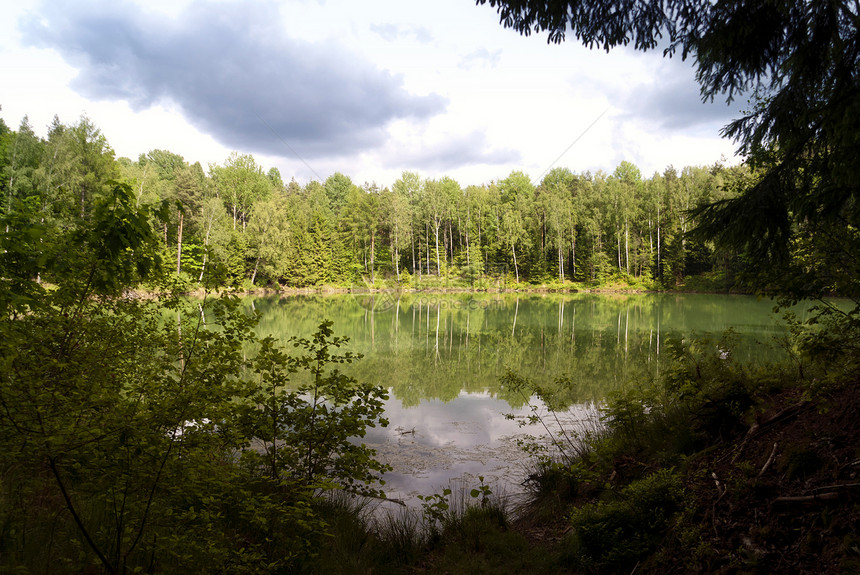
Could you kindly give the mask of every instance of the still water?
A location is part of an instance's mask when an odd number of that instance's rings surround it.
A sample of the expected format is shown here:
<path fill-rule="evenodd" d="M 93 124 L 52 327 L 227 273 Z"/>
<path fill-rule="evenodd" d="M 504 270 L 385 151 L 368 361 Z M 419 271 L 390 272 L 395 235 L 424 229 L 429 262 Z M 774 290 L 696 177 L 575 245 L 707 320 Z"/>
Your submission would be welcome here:
<path fill-rule="evenodd" d="M 525 433 L 540 435 L 541 429 L 522 427 L 504 415 L 526 416 L 531 399 L 501 385 L 501 378 L 509 368 L 539 384 L 555 386 L 571 410 L 564 416 L 573 422 L 595 416 L 593 405 L 612 391 L 657 377 L 673 340 L 711 334 L 717 341 L 728 328 L 734 331 L 734 359 L 752 362 L 779 359 L 779 340 L 786 332 L 779 317 L 772 314 L 773 302 L 745 296 L 710 295 L 482 294 L 383 293 L 370 295 L 320 295 L 247 298 L 246 304 L 262 314 L 258 332 L 285 340 L 293 336 L 308 337 L 323 319 L 333 320 L 335 334 L 351 338 L 346 350 L 364 354 L 361 360 L 344 369 L 349 375 L 388 388 L 390 397 L 386 405 L 387 429 L 371 429 L 364 441 L 395 469 L 385 477 L 388 496 L 414 501 L 415 495 L 438 492 L 458 478 L 475 488 L 480 474 L 499 491 L 516 492 L 529 470 L 515 441 Z"/>

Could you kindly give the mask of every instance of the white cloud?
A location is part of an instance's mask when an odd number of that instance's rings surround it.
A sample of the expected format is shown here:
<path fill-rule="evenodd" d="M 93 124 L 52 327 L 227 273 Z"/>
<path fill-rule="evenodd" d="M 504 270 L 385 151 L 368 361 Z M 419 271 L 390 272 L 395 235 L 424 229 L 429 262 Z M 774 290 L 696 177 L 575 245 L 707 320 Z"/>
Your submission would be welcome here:
<path fill-rule="evenodd" d="M 37 130 L 48 124 L 55 113 L 69 123 L 85 112 L 101 128 L 119 154 L 134 157 L 155 147 L 171 149 L 192 161 L 221 162 L 231 150 L 256 153 L 259 161 L 301 181 L 341 171 L 360 181 L 393 182 L 403 169 L 414 169 L 429 177 L 449 174 L 467 185 L 501 178 L 518 168 L 537 178 L 577 137 L 581 137 L 557 163 L 576 171 L 612 170 L 621 160 L 633 161 L 646 175 L 669 165 L 710 164 L 732 154 L 733 145 L 719 138 L 719 130 L 738 110 L 719 103 L 702 106 L 689 64 L 663 60 L 659 52 L 647 53 L 589 51 L 575 44 L 548 45 L 541 36 L 526 38 L 501 28 L 494 10 L 455 0 L 420 3 L 356 2 L 345 0 L 274 2 L 154 0 L 137 4 L 90 1 L 72 4 L 28 1 L 10 8 L 0 27 L 0 68 L 5 76 L 0 92 L 1 115 L 13 129 L 26 113 Z M 606 110 L 606 114 L 582 136 L 584 130 Z M 289 150 L 297 150 L 311 170 Z M 21 31 L 31 45 L 21 45 Z"/>

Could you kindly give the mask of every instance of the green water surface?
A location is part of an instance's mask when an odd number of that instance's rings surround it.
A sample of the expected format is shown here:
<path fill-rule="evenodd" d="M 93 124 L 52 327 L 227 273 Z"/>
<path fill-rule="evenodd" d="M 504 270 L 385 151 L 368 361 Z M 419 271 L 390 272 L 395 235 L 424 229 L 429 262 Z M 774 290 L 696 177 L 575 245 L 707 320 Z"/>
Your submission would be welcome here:
<path fill-rule="evenodd" d="M 323 319 L 333 320 L 336 335 L 350 337 L 347 349 L 364 355 L 363 359 L 343 369 L 356 378 L 386 387 L 391 395 L 385 407 L 390 427 L 373 429 L 363 439 L 396 469 L 386 476 L 390 496 L 408 500 L 417 494 L 438 491 L 459 478 L 471 486 L 479 474 L 505 485 L 506 491 L 515 491 L 528 468 L 514 441 L 524 433 L 539 434 L 542 430 L 519 427 L 504 414 L 526 415 L 530 398 L 499 384 L 506 369 L 512 369 L 542 385 L 552 384 L 571 407 L 568 417 L 595 416 L 592 406 L 618 387 L 649 382 L 667 364 L 670 341 L 711 334 L 715 351 L 723 332 L 734 331 L 733 360 L 748 362 L 765 362 L 781 358 L 780 340 L 787 332 L 771 301 L 748 296 L 684 294 L 680 295 L 646 294 L 450 294 L 392 292 L 360 295 L 300 295 L 246 298 L 245 304 L 261 313 L 259 332 L 286 340 L 293 336 L 308 337 Z M 795 310 L 802 317 L 806 308 Z"/>

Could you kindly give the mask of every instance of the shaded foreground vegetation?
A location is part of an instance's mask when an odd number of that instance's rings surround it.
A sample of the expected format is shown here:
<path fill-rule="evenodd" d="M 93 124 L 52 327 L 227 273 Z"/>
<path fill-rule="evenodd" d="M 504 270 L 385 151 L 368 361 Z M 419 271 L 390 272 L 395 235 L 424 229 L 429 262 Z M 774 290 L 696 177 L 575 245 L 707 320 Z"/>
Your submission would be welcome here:
<path fill-rule="evenodd" d="M 2 252 L 0 422 L 0 562 L 6 571 L 45 573 L 67 572 L 240 573 L 286 572 L 303 566 L 326 538 L 327 524 L 318 511 L 320 496 L 336 489 L 372 496 L 377 493 L 376 479 L 387 468 L 373 459 L 371 450 L 351 439 L 362 436 L 368 426 L 388 424 L 381 416 L 385 390 L 355 381 L 338 369 L 357 358 L 337 350 L 343 343 L 324 321 L 310 339 L 292 339 L 293 353 L 287 353 L 284 343 L 254 336 L 255 317 L 240 312 L 235 299 L 223 297 L 206 308 L 207 324 L 196 302 L 181 302 L 164 279 L 155 233 L 127 187 L 117 183 L 109 196 L 96 204 L 92 217 L 60 236 L 46 236 L 36 223 L 9 219 Z M 156 301 L 142 301 L 122 294 L 142 280 L 165 294 Z M 305 375 L 298 386 L 285 387 L 295 373 Z M 251 343 L 258 351 L 249 357 L 244 350 Z"/>
<path fill-rule="evenodd" d="M 403 515 L 387 522 L 339 523 L 325 552 L 324 572 L 477 573 L 783 573 L 854 573 L 860 566 L 857 525 L 860 518 L 857 477 L 860 464 L 857 385 L 860 381 L 856 351 L 849 346 L 830 348 L 825 360 L 821 340 L 793 339 L 796 363 L 786 365 L 746 366 L 733 361 L 730 336 L 722 341 L 674 342 L 670 370 L 657 381 L 631 387 L 612 396 L 603 407 L 601 420 L 554 436 L 552 444 L 536 443 L 529 447 L 536 456 L 536 468 L 530 479 L 532 498 L 523 506 L 513 505 L 486 485 L 450 490 L 424 498 L 423 515 Z M 505 382 L 541 396 L 542 387 L 512 372 Z M 845 328 L 844 317 L 833 321 Z"/>

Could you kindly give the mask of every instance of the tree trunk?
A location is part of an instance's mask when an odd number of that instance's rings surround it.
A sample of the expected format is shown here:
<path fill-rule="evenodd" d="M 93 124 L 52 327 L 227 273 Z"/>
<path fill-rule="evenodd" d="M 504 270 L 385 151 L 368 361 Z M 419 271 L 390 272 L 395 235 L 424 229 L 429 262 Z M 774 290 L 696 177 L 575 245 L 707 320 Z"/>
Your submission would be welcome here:
<path fill-rule="evenodd" d="M 450 245 L 450 266 L 454 267 L 453 266 L 454 262 L 454 239 L 453 235 L 452 224 L 449 219 L 448 232 L 449 239 Z"/>
<path fill-rule="evenodd" d="M 412 260 L 412 274 L 415 274 L 416 270 L 416 265 L 415 244 L 414 231 L 413 229 L 410 235 L 411 242 Z M 419 277 L 420 275 L 420 268 L 419 270 Z"/>
<path fill-rule="evenodd" d="M 198 282 L 202 282 L 204 274 L 207 261 L 208 253 L 208 244 L 211 231 L 214 220 L 214 214 L 209 222 L 204 239 L 204 254 L 203 261 L 199 278 L 198 277 Z"/>
<path fill-rule="evenodd" d="M 658 201 L 657 210 L 657 220 L 656 224 L 657 232 L 657 275 L 658 279 L 662 279 L 661 256 L 661 245 L 660 222 L 660 205 Z"/>
<path fill-rule="evenodd" d="M 625 215 L 625 256 L 626 272 L 628 276 L 630 273 L 629 250 L 629 224 L 628 219 Z"/>
<path fill-rule="evenodd" d="M 515 266 L 516 282 L 519 283 L 518 269 L 515 248 L 515 243 L 512 243 L 512 251 L 514 264 Z"/>
<path fill-rule="evenodd" d="M 563 246 L 563 239 L 559 236 L 558 251 L 559 263 L 559 267 L 560 281 L 564 284 L 564 269 Z"/>
<path fill-rule="evenodd" d="M 436 261 L 437 265 L 437 277 L 441 277 L 440 257 L 439 248 L 439 230 L 440 224 L 437 219 L 434 226 L 435 240 Z M 428 271 L 429 274 L 429 268 Z"/>
<path fill-rule="evenodd" d="M 375 285 L 375 233 L 371 233 L 370 255 L 371 261 L 370 260 L 371 272 L 371 283 Z"/>
<path fill-rule="evenodd" d="M 470 226 L 470 213 L 467 213 L 467 220 L 465 232 L 465 243 L 466 249 L 467 267 L 470 271 L 470 276 L 471 274 L 470 246 L 469 228 Z"/>
<path fill-rule="evenodd" d="M 181 260 L 182 246 L 183 228 L 184 214 L 181 212 L 179 212 L 178 238 L 177 251 L 177 276 L 179 276 L 181 272 Z"/>
<path fill-rule="evenodd" d="M 649 218 L 648 224 L 649 228 L 649 264 L 653 261 L 654 253 L 653 239 L 652 228 L 652 222 Z"/>

